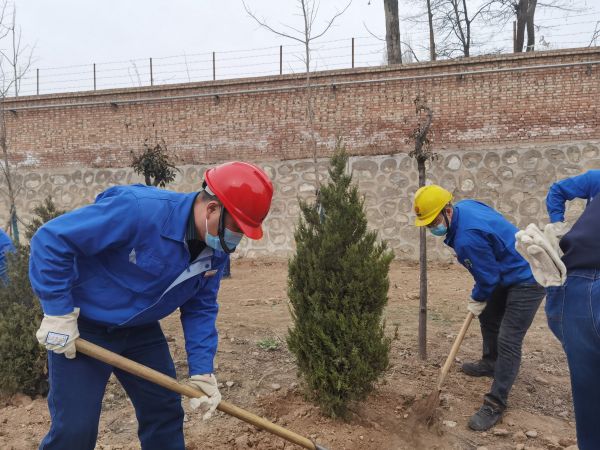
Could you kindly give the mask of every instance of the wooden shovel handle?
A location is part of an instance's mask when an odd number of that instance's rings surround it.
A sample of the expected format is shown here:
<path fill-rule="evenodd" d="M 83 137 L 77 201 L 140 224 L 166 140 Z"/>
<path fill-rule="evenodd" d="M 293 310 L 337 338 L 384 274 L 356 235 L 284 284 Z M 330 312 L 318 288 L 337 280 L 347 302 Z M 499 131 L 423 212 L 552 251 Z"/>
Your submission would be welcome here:
<path fill-rule="evenodd" d="M 112 366 L 120 369 L 173 391 L 191 398 L 198 398 L 206 395 L 201 390 L 179 382 L 175 379 L 155 370 L 133 361 L 103 348 L 81 338 L 75 340 L 77 351 Z M 310 450 L 317 450 L 317 446 L 309 439 L 284 428 L 245 410 L 225 401 L 221 401 L 217 409 L 261 429 L 265 430 L 286 440 Z"/>
<path fill-rule="evenodd" d="M 457 336 L 452 347 L 443 367 L 440 372 L 437 386 L 438 390 L 441 390 L 450 368 L 456 356 L 471 322 L 474 317 L 473 313 L 469 311 Z"/>

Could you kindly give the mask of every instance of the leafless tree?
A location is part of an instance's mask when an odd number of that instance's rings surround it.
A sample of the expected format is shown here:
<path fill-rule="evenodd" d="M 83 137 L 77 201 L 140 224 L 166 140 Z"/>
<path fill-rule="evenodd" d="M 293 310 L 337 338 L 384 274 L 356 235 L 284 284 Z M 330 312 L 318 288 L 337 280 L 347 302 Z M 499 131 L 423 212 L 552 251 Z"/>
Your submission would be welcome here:
<path fill-rule="evenodd" d="M 335 13 L 332 17 L 325 21 L 325 24 L 319 32 L 313 29 L 317 20 L 320 5 L 317 0 L 296 0 L 302 19 L 303 24 L 302 28 L 295 27 L 288 25 L 282 24 L 282 29 L 275 28 L 268 23 L 265 19 L 260 17 L 250 9 L 244 0 L 241 0 L 247 14 L 260 26 L 279 36 L 299 42 L 304 46 L 305 79 L 306 107 L 306 115 L 311 143 L 315 173 L 316 195 L 318 196 L 320 188 L 320 181 L 317 164 L 317 142 L 315 128 L 314 95 L 311 83 L 310 73 L 311 71 L 311 44 L 318 39 L 322 37 L 328 32 L 335 22 L 348 8 L 353 0 L 350 0 L 345 7 Z"/>
<path fill-rule="evenodd" d="M 387 59 L 388 65 L 398 64 L 402 64 L 402 53 L 400 41 L 400 26 L 399 15 L 398 0 L 384 0 L 384 6 L 386 29 L 386 37 Z"/>
<path fill-rule="evenodd" d="M 414 61 L 419 62 L 419 59 L 415 51 L 411 41 L 410 36 L 406 35 L 404 40 L 400 38 L 400 46 L 404 48 L 402 54 L 401 61 L 410 62 Z M 387 44 L 386 39 L 382 37 L 371 31 L 363 20 L 363 25 L 366 31 L 373 37 L 378 40 L 382 42 L 382 47 L 381 51 L 385 51 L 385 59 L 381 64 L 389 64 L 389 58 L 387 52 Z"/>
<path fill-rule="evenodd" d="M 485 13 L 489 10 L 495 0 L 488 0 L 479 4 L 474 11 L 471 10 L 467 0 L 431 0 L 431 10 L 436 12 L 436 16 L 432 19 L 435 27 L 441 37 L 442 46 L 437 49 L 437 54 L 449 57 L 455 57 L 458 53 L 465 57 L 470 57 L 473 41 L 473 23 L 477 20 L 482 18 Z"/>
<path fill-rule="evenodd" d="M 429 44 L 430 60 L 435 61 L 437 57 L 436 49 L 435 44 L 435 38 L 433 22 L 433 13 L 431 5 L 431 0 L 426 0 L 429 35 Z"/>
<path fill-rule="evenodd" d="M 525 44 L 525 33 L 527 36 L 526 51 L 535 51 L 536 32 L 540 27 L 535 24 L 535 15 L 538 10 L 542 8 L 550 8 L 568 12 L 581 12 L 586 9 L 573 6 L 577 0 L 546 0 L 542 1 L 534 0 L 493 0 L 491 6 L 486 12 L 486 20 L 490 25 L 499 26 L 503 26 L 513 20 L 515 24 L 515 31 L 513 49 L 515 53 L 522 52 Z"/>
<path fill-rule="evenodd" d="M 16 6 L 13 5 L 9 21 L 6 21 L 8 6 L 8 0 L 0 3 L 0 43 L 8 41 L 8 45 L 0 45 L 5 49 L 0 50 L 0 147 L 2 151 L 2 160 L 0 167 L 6 183 L 6 190 L 2 189 L 2 193 L 7 196 L 9 203 L 9 220 L 8 227 L 13 240 L 19 244 L 18 216 L 16 206 L 16 198 L 20 189 L 16 182 L 15 169 L 11 167 L 9 138 L 6 125 L 6 100 L 9 93 L 14 89 L 15 98 L 19 93 L 21 81 L 31 67 L 33 51 L 33 47 L 22 44 L 21 37 L 21 29 L 17 26 L 16 15 Z"/>
<path fill-rule="evenodd" d="M 597 41 L 600 37 L 600 21 L 596 22 L 594 31 L 591 38 L 590 43 L 588 46 L 589 47 L 598 45 L 598 43 Z"/>
<path fill-rule="evenodd" d="M 437 159 L 438 155 L 431 150 L 432 144 L 431 128 L 433 117 L 433 112 L 426 102 L 421 96 L 417 96 L 414 100 L 416 114 L 418 123 L 411 135 L 411 140 L 414 141 L 415 148 L 408 155 L 416 159 L 417 163 L 419 178 L 419 187 L 425 186 L 426 180 L 426 162 Z M 426 238 L 426 227 L 420 227 L 420 295 L 418 339 L 419 343 L 419 356 L 424 361 L 427 357 L 427 348 L 426 344 L 427 328 L 427 261 Z"/>

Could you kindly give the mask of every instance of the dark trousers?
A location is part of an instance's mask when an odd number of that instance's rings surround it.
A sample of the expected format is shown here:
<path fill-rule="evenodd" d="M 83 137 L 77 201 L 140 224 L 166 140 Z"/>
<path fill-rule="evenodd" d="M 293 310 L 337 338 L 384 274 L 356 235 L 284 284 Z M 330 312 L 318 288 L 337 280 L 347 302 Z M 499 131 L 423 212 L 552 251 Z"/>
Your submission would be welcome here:
<path fill-rule="evenodd" d="M 567 356 L 570 373 L 577 432 L 578 447 L 582 450 L 600 449 L 600 429 L 598 415 L 598 409 L 600 402 L 600 270 L 590 269 L 569 271 L 567 280 L 564 286 L 547 288 L 546 311 L 549 327 L 560 341 Z"/>
<path fill-rule="evenodd" d="M 509 393 L 516 378 L 520 367 L 522 351 L 522 345 L 525 335 L 533 320 L 540 304 L 545 294 L 545 289 L 535 283 L 531 284 L 519 284 L 504 288 L 500 287 L 495 290 L 484 311 L 480 314 L 479 318 L 483 342 L 483 359 L 494 365 L 494 378 L 490 392 L 485 395 L 486 399 L 504 408 L 506 407 Z"/>
<path fill-rule="evenodd" d="M 93 450 L 96 443 L 102 400 L 109 377 L 113 372 L 132 401 L 138 421 L 138 434 L 143 450 L 181 450 L 185 448 L 183 434 L 183 411 L 179 394 L 105 364 L 80 353 L 72 361 L 59 354 L 48 351 L 50 388 L 48 402 L 51 418 L 51 428 L 39 446 L 42 450 L 61 449 Z M 110 331 L 105 327 L 80 319 L 78 324 L 81 337 L 114 352 L 175 378 L 175 369 L 165 337 L 158 323 L 142 326 Z"/>

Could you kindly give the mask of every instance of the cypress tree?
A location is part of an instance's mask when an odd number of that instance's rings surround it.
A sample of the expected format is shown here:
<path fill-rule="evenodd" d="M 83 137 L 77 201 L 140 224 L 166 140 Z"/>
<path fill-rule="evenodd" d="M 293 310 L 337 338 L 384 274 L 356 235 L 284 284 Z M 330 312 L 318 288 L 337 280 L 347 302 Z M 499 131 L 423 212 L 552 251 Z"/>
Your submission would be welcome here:
<path fill-rule="evenodd" d="M 314 205 L 300 200 L 301 216 L 295 232 L 296 253 L 289 262 L 288 287 L 293 323 L 287 339 L 288 346 L 296 358 L 299 374 L 305 382 L 309 396 L 319 405 L 324 413 L 336 417 L 346 417 L 349 402 L 364 399 L 372 390 L 376 381 L 388 367 L 390 340 L 384 334 L 383 311 L 386 304 L 389 284 L 388 273 L 393 254 L 383 242 L 377 242 L 377 232 L 368 230 L 364 202 L 346 169 L 348 156 L 340 144 L 330 162 L 329 183 L 322 187 Z"/>

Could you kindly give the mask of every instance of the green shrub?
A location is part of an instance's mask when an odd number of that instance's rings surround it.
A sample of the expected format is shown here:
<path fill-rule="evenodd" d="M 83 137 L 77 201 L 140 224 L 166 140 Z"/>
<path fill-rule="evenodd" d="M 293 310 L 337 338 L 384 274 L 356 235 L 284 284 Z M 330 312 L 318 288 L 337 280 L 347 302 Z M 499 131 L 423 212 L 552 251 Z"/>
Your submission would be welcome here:
<path fill-rule="evenodd" d="M 257 346 L 263 350 L 269 351 L 273 351 L 278 349 L 279 347 L 279 342 L 275 339 L 270 337 L 261 340 L 257 342 Z"/>
<path fill-rule="evenodd" d="M 29 246 L 18 245 L 15 253 L 7 253 L 7 264 L 8 284 L 0 287 L 0 392 L 9 395 L 19 391 L 29 395 L 45 394 L 48 388 L 47 379 L 47 362 L 46 351 L 38 342 L 35 336 L 43 315 L 39 302 L 32 290 L 29 278 Z M 50 197 L 32 211 L 37 215 L 27 227 L 26 235 L 29 239 L 42 224 L 64 212 L 57 210 Z"/>
<path fill-rule="evenodd" d="M 38 342 L 35 335 L 41 321 L 42 313 L 39 303 L 32 290 L 28 276 L 29 246 L 18 246 L 16 252 L 7 254 L 7 270 L 9 281 L 8 285 L 0 289 L 0 390 L 5 394 L 12 394 L 16 392 L 21 392 L 31 395 L 47 393 L 46 368 L 46 351 Z"/>
<path fill-rule="evenodd" d="M 349 402 L 364 399 L 372 390 L 376 381 L 388 367 L 390 340 L 384 336 L 383 310 L 387 302 L 389 264 L 394 257 L 384 243 L 377 243 L 377 232 L 368 231 L 363 201 L 356 186 L 352 184 L 352 176 L 344 173 L 348 158 L 343 149 L 339 146 L 330 163 L 330 183 L 321 189 L 318 202 L 311 205 L 300 201 L 302 214 L 295 232 L 296 254 L 289 262 L 288 287 L 293 323 L 287 339 L 290 350 L 296 357 L 300 376 L 305 380 L 311 398 L 319 404 L 324 413 L 332 416 L 345 417 Z"/>

